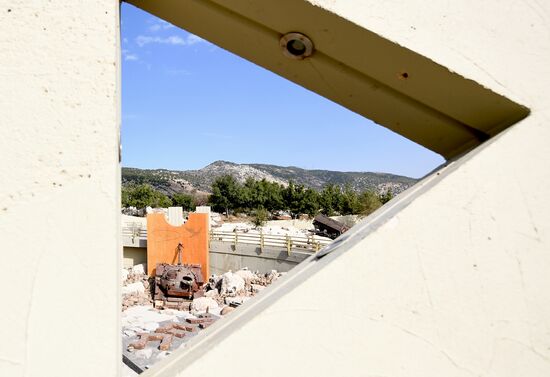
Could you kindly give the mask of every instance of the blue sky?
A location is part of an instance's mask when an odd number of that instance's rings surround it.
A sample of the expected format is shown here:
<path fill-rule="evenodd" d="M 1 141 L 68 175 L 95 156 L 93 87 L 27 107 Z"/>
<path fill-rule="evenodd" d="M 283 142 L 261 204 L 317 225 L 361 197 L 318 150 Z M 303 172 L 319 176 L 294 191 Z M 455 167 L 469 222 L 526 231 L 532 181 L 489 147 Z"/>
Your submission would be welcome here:
<path fill-rule="evenodd" d="M 128 4 L 122 3 L 122 124 L 123 166 L 145 168 L 163 168 L 179 170 L 198 169 L 216 160 L 223 160 L 241 163 L 265 163 L 314 169 L 387 172 L 419 178 L 443 162 L 440 156 L 324 98 L 189 33 L 163 21 Z"/>

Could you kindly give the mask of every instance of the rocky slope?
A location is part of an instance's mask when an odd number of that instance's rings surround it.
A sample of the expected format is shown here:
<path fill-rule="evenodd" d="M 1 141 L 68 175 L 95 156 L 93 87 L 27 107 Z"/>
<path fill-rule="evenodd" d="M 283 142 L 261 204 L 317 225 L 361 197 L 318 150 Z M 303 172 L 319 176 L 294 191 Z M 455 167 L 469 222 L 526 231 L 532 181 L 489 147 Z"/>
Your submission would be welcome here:
<path fill-rule="evenodd" d="M 417 180 L 412 178 L 385 173 L 359 172 L 344 172 L 324 170 L 309 170 L 296 167 L 285 167 L 263 164 L 239 164 L 223 161 L 217 161 L 199 170 L 180 171 L 161 169 L 154 169 L 150 170 L 133 168 L 122 168 L 122 181 L 123 185 L 134 183 L 148 183 L 166 194 L 172 194 L 178 192 L 210 192 L 212 182 L 217 178 L 224 175 L 232 175 L 240 182 L 244 182 L 247 178 L 264 179 L 286 185 L 289 181 L 319 190 L 327 184 L 334 184 L 343 187 L 347 185 L 358 191 L 369 189 L 380 192 L 384 192 L 390 189 L 395 193 L 399 193 L 414 184 Z"/>

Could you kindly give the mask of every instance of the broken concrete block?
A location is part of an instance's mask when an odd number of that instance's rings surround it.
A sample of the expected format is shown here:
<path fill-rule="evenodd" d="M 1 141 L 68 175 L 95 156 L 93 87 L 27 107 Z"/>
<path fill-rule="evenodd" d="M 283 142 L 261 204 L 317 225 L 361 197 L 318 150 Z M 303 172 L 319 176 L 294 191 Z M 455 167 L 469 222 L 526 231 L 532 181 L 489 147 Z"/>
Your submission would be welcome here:
<path fill-rule="evenodd" d="M 147 359 L 149 359 L 152 355 L 153 349 L 151 348 L 146 348 L 142 349 L 140 349 L 134 353 L 136 357 L 141 357 Z"/>
<path fill-rule="evenodd" d="M 198 312 L 202 312 L 212 308 L 213 309 L 218 307 L 218 303 L 213 299 L 209 297 L 199 297 L 201 298 L 194 299 L 191 305 L 191 309 Z"/>
<path fill-rule="evenodd" d="M 142 282 L 136 282 L 122 287 L 122 293 L 123 295 L 136 294 L 142 294 L 145 292 L 145 288 Z"/>
<path fill-rule="evenodd" d="M 148 322 L 144 324 L 142 326 L 144 330 L 153 332 L 154 331 L 159 327 L 159 323 L 155 322 Z"/>
<path fill-rule="evenodd" d="M 145 275 L 146 271 L 146 267 L 145 264 L 138 264 L 132 267 L 132 273 L 138 275 Z"/>
<path fill-rule="evenodd" d="M 256 277 L 256 275 L 252 272 L 246 268 L 243 268 L 234 273 L 240 277 L 246 282 L 244 283 L 250 284 Z"/>
<path fill-rule="evenodd" d="M 122 281 L 123 282 L 124 282 L 128 279 L 129 271 L 126 269 L 122 269 L 121 275 Z"/>
<path fill-rule="evenodd" d="M 213 298 L 215 298 L 219 296 L 219 292 L 218 294 L 217 290 L 209 290 L 211 291 L 207 291 L 204 293 L 204 297 Z"/>
<path fill-rule="evenodd" d="M 235 308 L 229 306 L 225 306 L 221 311 L 220 313 L 222 316 L 227 314 L 235 310 Z"/>
<path fill-rule="evenodd" d="M 240 276 L 231 272 L 228 272 L 222 275 L 220 294 L 224 295 L 235 295 L 240 292 L 244 291 L 245 285 L 245 280 Z"/>

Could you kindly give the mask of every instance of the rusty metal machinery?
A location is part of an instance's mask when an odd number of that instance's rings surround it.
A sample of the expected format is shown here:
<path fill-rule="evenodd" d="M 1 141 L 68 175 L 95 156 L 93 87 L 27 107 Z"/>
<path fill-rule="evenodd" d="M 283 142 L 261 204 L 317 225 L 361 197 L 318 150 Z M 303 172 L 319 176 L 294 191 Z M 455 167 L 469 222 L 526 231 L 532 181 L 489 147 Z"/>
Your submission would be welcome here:
<path fill-rule="evenodd" d="M 154 299 L 155 307 L 167 307 L 180 309 L 189 305 L 190 300 L 197 297 L 202 296 L 202 286 L 204 283 L 202 276 L 201 264 L 182 264 L 182 259 L 183 245 L 180 243 L 177 250 L 178 254 L 178 264 L 176 265 L 165 263 L 161 263 L 157 264 L 156 269 L 154 289 Z"/>

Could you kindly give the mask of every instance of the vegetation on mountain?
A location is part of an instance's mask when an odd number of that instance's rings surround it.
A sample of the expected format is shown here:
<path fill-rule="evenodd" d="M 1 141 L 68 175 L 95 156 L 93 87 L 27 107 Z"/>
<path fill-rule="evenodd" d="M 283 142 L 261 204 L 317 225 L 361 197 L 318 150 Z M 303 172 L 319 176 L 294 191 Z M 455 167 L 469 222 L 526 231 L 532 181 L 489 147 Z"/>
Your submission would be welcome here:
<path fill-rule="evenodd" d="M 172 205 L 172 200 L 162 193 L 156 190 L 150 184 L 138 184 L 134 185 L 130 185 L 122 188 L 121 197 L 122 203 L 122 207 L 129 207 L 144 208 L 149 206 L 152 207 L 168 207 Z"/>
<path fill-rule="evenodd" d="M 196 197 L 212 193 L 212 185 L 215 180 L 226 175 L 232 175 L 239 184 L 246 184 L 247 179 L 251 178 L 257 181 L 264 179 L 270 183 L 277 183 L 286 187 L 291 180 L 297 186 L 301 185 L 321 192 L 328 185 L 333 185 L 343 189 L 347 187 L 358 193 L 368 190 L 381 194 L 390 191 L 397 194 L 414 184 L 416 179 L 384 173 L 358 172 L 343 172 L 323 170 L 310 170 L 293 167 L 285 167 L 263 164 L 239 164 L 223 161 L 217 161 L 199 170 L 177 171 L 162 169 L 149 170 L 132 168 L 122 168 L 122 182 L 124 186 L 132 184 L 148 184 L 168 196 L 183 192 Z"/>
<path fill-rule="evenodd" d="M 211 205 L 215 211 L 228 213 L 250 213 L 260 224 L 264 219 L 264 213 L 286 211 L 295 217 L 301 214 L 315 215 L 321 213 L 328 215 L 369 214 L 391 199 L 393 195 L 400 192 L 417 181 L 411 178 L 381 173 L 338 172 L 323 170 L 307 170 L 294 167 L 283 167 L 261 164 L 238 164 L 222 161 L 217 161 L 200 170 L 192 171 L 148 170 L 129 168 L 122 168 L 122 207 L 132 206 L 137 208 L 179 206 L 188 211 L 193 210 L 198 205 Z"/>
<path fill-rule="evenodd" d="M 172 206 L 175 206 L 182 207 L 184 211 L 190 211 L 194 210 L 196 206 L 196 202 L 195 198 L 191 195 L 183 193 L 176 193 L 171 196 Z"/>
<path fill-rule="evenodd" d="M 265 179 L 259 180 L 249 179 L 242 185 L 231 176 L 227 175 L 216 179 L 212 186 L 212 193 L 209 198 L 209 203 L 215 211 L 231 214 L 241 212 L 252 214 L 255 222 L 262 223 L 267 212 L 288 211 L 294 218 L 301 214 L 307 214 L 311 216 L 321 213 L 328 215 L 349 215 L 353 214 L 368 215 L 381 206 L 388 195 L 381 195 L 369 190 L 358 193 L 348 186 L 343 189 L 335 185 L 328 185 L 319 191 L 289 182 L 287 186 L 269 182 Z"/>

